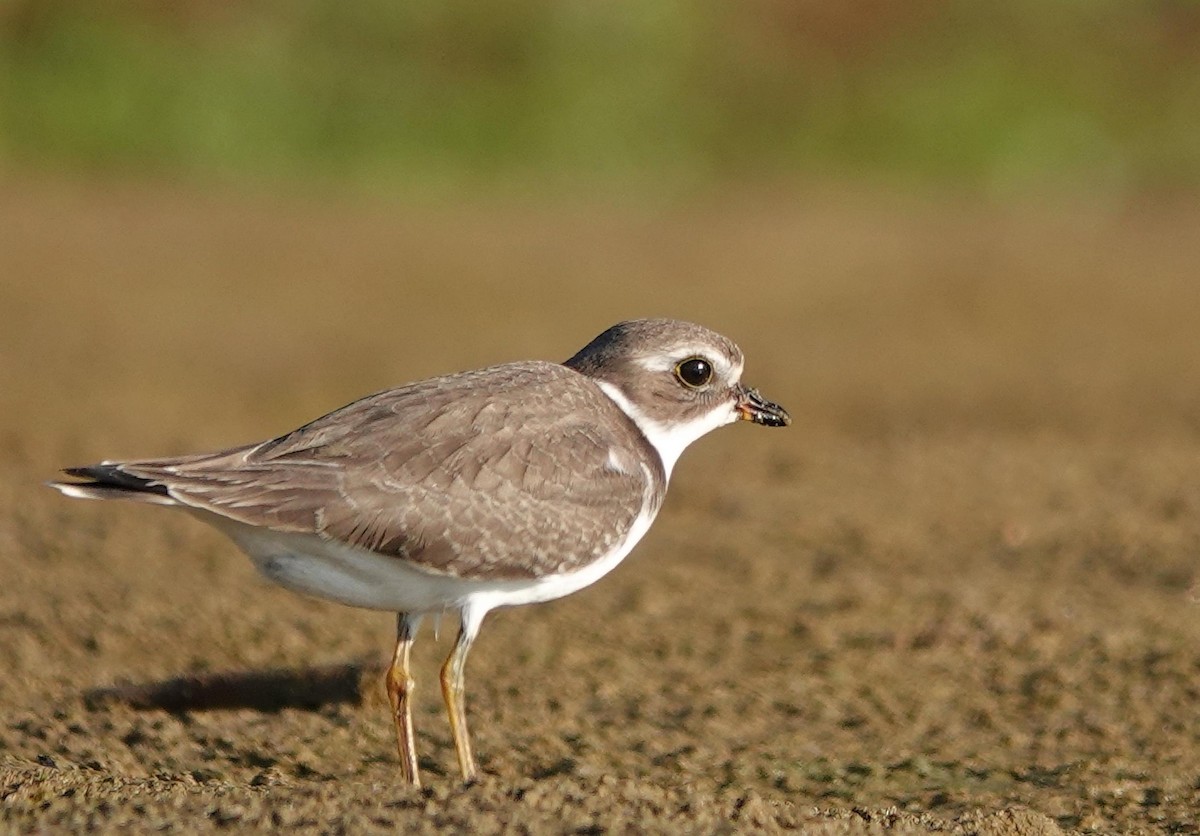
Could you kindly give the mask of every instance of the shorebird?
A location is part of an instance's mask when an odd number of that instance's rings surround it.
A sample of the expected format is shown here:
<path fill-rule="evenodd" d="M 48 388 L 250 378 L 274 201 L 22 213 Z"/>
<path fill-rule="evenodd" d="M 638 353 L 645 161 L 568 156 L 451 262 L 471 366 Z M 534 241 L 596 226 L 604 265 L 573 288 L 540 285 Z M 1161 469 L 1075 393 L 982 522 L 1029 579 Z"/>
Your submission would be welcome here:
<path fill-rule="evenodd" d="M 408 784 L 420 784 L 411 711 L 411 649 L 423 616 L 457 609 L 461 630 L 439 676 L 463 780 L 477 778 L 465 713 L 464 671 L 469 651 L 487 612 L 499 607 L 550 601 L 592 584 L 613 569 L 645 535 L 663 502 L 673 467 L 686 446 L 720 426 L 742 420 L 776 428 L 791 423 L 787 411 L 742 384 L 743 353 L 732 341 L 699 325 L 665 318 L 622 322 L 603 332 L 564 363 L 518 362 L 438 377 L 369 395 L 275 439 L 211 453 L 95 464 L 63 471 L 77 480 L 50 483 L 67 496 L 91 499 L 122 499 L 182 508 L 230 536 L 267 578 L 289 589 L 353 606 L 397 612 L 397 641 L 386 679 L 403 775 Z"/>

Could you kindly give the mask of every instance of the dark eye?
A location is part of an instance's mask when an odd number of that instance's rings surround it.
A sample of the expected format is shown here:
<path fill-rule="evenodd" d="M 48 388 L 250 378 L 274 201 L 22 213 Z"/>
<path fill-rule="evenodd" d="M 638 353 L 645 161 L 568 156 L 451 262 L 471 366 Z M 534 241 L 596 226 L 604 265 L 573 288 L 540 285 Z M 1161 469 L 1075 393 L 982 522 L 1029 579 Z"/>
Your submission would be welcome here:
<path fill-rule="evenodd" d="M 689 388 L 701 388 L 710 382 L 713 372 L 711 365 L 701 357 L 693 357 L 680 362 L 675 369 L 676 377 Z"/>

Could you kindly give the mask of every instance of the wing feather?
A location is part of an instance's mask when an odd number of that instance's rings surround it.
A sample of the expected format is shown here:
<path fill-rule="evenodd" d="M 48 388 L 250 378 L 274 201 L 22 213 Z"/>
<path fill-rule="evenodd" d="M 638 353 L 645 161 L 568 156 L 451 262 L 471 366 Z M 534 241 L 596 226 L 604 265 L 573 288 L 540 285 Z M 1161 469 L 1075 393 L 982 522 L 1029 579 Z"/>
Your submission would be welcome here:
<path fill-rule="evenodd" d="M 590 379 L 562 366 L 546 363 L 518 363 L 426 381 L 369 396 L 271 441 L 207 455 L 114 464 L 123 475 L 163 488 L 178 502 L 248 524 L 289 532 L 305 532 L 411 561 L 429 571 L 473 578 L 529 578 L 583 566 L 606 553 L 621 540 L 642 509 L 656 467 L 661 479 L 661 465 L 647 441 Z M 616 469 L 610 464 L 613 448 L 642 448 L 648 468 Z"/>

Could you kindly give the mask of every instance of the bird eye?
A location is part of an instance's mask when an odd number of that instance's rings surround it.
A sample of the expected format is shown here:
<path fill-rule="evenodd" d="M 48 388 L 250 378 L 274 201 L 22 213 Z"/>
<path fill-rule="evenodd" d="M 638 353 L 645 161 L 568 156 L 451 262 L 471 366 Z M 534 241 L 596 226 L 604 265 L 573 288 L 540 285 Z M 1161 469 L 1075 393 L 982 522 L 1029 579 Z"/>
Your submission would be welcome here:
<path fill-rule="evenodd" d="M 682 383 L 690 388 L 701 388 L 710 382 L 713 374 L 712 366 L 705 359 L 698 357 L 693 357 L 680 362 L 675 368 L 675 375 Z"/>

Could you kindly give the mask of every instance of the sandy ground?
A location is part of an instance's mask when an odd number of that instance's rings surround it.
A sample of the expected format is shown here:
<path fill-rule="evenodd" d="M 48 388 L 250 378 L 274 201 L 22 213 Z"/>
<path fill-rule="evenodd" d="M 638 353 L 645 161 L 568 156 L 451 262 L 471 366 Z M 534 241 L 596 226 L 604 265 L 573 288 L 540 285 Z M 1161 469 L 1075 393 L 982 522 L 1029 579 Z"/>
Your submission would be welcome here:
<path fill-rule="evenodd" d="M 823 191 L 704 200 L 689 208 L 519 204 L 416 207 L 332 200 L 235 197 L 158 188 L 7 181 L 0 190 L 0 532 L 0 815 L 11 830 L 281 828 L 302 831 L 646 832 L 799 829 L 814 833 L 931 832 L 1018 834 L 1200 831 L 1200 274 L 1200 209 L 1183 201 L 997 206 Z M 738 339 L 748 355 L 747 379 L 793 411 L 791 430 L 733 426 L 705 439 L 682 458 L 660 521 L 623 567 L 591 588 L 559 602 L 490 615 L 468 666 L 469 709 L 484 780 L 461 787 L 435 681 L 454 624 L 418 643 L 418 729 L 426 790 L 402 788 L 378 667 L 390 649 L 392 617 L 304 599 L 268 585 L 228 542 L 186 516 L 154 508 L 70 502 L 40 485 L 57 467 L 108 458 L 195 451 L 272 436 L 367 392 L 427 375 L 522 357 L 563 358 L 616 319 L 662 314 L 699 320 Z"/>

